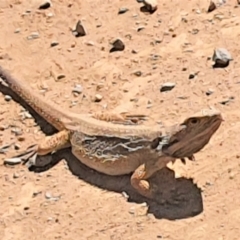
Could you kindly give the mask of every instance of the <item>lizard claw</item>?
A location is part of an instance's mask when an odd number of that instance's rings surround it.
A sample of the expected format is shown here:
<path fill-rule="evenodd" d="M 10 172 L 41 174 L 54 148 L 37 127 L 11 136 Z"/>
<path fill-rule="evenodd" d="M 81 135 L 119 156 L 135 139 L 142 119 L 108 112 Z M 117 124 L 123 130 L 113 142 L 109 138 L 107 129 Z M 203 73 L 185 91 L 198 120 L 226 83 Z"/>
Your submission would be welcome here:
<path fill-rule="evenodd" d="M 188 157 L 187 156 L 188 160 L 193 161 L 195 161 L 195 159 L 194 155 Z M 185 165 L 186 163 L 186 159 L 184 158 L 182 158 L 180 159 L 183 164 Z"/>
<path fill-rule="evenodd" d="M 22 153 L 16 156 L 17 158 L 18 156 L 21 160 L 23 165 L 27 165 L 25 166 L 29 167 L 32 165 L 35 165 L 37 156 L 37 150 L 38 146 L 36 145 L 32 145 L 30 146 Z"/>
<path fill-rule="evenodd" d="M 191 161 L 195 161 L 196 160 L 194 155 L 190 156 L 187 158 Z"/>
<path fill-rule="evenodd" d="M 186 163 L 186 159 L 184 158 L 182 158 L 180 159 L 183 164 L 185 165 Z"/>
<path fill-rule="evenodd" d="M 43 167 L 47 165 L 52 162 L 52 160 L 51 156 L 49 157 L 45 156 L 42 158 L 43 156 L 39 156 L 38 153 L 38 145 L 36 144 L 37 145 L 32 145 L 27 148 L 26 151 L 25 151 L 10 159 L 21 159 L 19 160 L 23 163 L 21 164 L 24 165 L 28 168 L 33 167 Z"/>
<path fill-rule="evenodd" d="M 28 147 L 27 150 L 9 159 L 6 159 L 5 162 L 7 164 L 15 164 L 23 162 L 21 163 L 29 167 L 36 164 L 37 154 L 37 145 L 32 145 Z"/>

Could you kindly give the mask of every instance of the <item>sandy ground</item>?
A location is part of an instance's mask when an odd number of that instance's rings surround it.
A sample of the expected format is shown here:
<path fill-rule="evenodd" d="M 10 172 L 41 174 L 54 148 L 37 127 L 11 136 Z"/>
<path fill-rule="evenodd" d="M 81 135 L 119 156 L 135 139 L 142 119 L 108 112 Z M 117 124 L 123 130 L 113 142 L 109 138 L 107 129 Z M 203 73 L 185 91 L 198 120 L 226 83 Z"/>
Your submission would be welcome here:
<path fill-rule="evenodd" d="M 239 91 L 240 61 L 239 57 L 240 47 L 240 10 L 235 0 L 229 1 L 209 14 L 206 11 L 210 2 L 193 0 L 171 1 L 159 1 L 158 10 L 151 15 L 140 11 L 142 4 L 135 1 L 101 1 L 97 0 L 79 1 L 58 0 L 47 10 L 38 10 L 39 1 L 11 0 L 0 0 L 0 64 L 11 71 L 17 78 L 23 79 L 45 98 L 75 112 L 112 111 L 136 111 L 148 114 L 152 122 L 160 121 L 167 125 L 177 122 L 202 108 L 212 106 L 222 111 L 225 121 L 206 147 L 196 155 L 197 161 L 184 165 L 178 160 L 173 167 L 179 178 L 174 177 L 174 171 L 169 168 L 164 169 L 155 177 L 161 191 L 162 204 L 144 199 L 134 192 L 129 183 L 129 176 L 111 177 L 98 173 L 82 165 L 71 155 L 70 150 L 59 152 L 53 156 L 58 164 L 41 172 L 34 172 L 21 165 L 4 167 L 3 159 L 17 153 L 54 130 L 42 120 L 38 121 L 33 112 L 20 104 L 15 95 L 1 84 L 0 110 L 1 114 L 0 131 L 1 147 L 14 143 L 1 157 L 0 176 L 0 240 L 27 239 L 82 239 L 141 240 L 145 239 L 198 240 L 202 239 L 229 240 L 239 239 L 240 229 L 240 161 L 239 156 L 240 130 Z M 224 46 L 232 55 L 233 59 L 227 68 L 213 69 L 211 59 L 214 49 Z M 70 31 L 80 19 L 86 30 L 86 36 L 77 38 Z M 110 53 L 111 42 L 119 38 L 125 43 L 125 50 Z M 176 85 L 170 92 L 160 92 L 160 86 L 166 82 L 171 82 Z M 118 15 L 118 10 L 123 7 L 128 8 L 126 13 Z M 72 93 L 77 83 L 82 93 Z M 103 97 L 100 102 L 94 102 L 97 93 Z M 194 79 L 189 79 L 189 74 L 195 74 Z M 52 42 L 58 42 L 57 46 L 51 47 Z"/>

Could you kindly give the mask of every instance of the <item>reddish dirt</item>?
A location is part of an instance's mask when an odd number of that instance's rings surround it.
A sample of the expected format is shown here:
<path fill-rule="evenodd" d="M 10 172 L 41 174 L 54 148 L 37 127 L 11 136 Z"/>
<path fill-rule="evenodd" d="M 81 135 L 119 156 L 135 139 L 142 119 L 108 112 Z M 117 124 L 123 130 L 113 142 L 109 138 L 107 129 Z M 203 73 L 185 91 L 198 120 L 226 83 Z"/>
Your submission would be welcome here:
<path fill-rule="evenodd" d="M 143 198 L 133 191 L 129 183 L 129 176 L 111 177 L 98 173 L 82 165 L 71 155 L 70 150 L 58 152 L 53 156 L 56 161 L 61 160 L 58 164 L 39 173 L 34 172 L 21 165 L 3 166 L 3 160 L 24 149 L 53 130 L 43 120 L 37 121 L 37 116 L 25 106 L 6 88 L 1 85 L 1 130 L 0 134 L 1 146 L 14 142 L 19 145 L 20 151 L 10 147 L 5 154 L 1 154 L 0 179 L 0 235 L 2 240 L 21 239 L 109 239 L 116 240 L 145 239 L 198 240 L 202 239 L 229 240 L 239 239 L 240 229 L 240 154 L 239 150 L 240 136 L 240 89 L 239 80 L 240 72 L 239 45 L 240 29 L 240 9 L 237 5 L 237 1 L 230 1 L 210 13 L 206 13 L 209 1 L 159 1 L 158 10 L 150 15 L 140 11 L 141 4 L 134 1 L 68 1 L 64 0 L 54 1 L 51 8 L 44 10 L 38 10 L 38 1 L 8 0 L 0 0 L 0 64 L 11 71 L 16 78 L 23 79 L 45 98 L 52 101 L 73 112 L 114 111 L 122 110 L 143 112 L 149 115 L 152 122 L 161 121 L 167 125 L 179 121 L 202 108 L 212 106 L 222 111 L 225 121 L 206 147 L 196 155 L 197 162 L 188 162 L 184 166 L 179 160 L 171 167 L 164 169 L 155 177 L 160 190 L 161 205 Z M 214 49 L 222 46 L 232 54 L 233 60 L 227 68 L 213 69 L 211 59 Z M 87 36 L 76 38 L 69 29 L 80 19 L 87 32 Z M 109 53 L 111 46 L 110 42 L 120 37 L 126 46 L 124 51 Z M 175 88 L 167 92 L 160 92 L 160 86 L 165 82 L 175 82 Z M 77 96 L 72 93 L 75 84 L 81 84 L 83 92 Z M 26 108 L 33 117 L 23 120 L 22 115 Z M 122 15 L 117 15 L 119 7 L 125 7 L 130 10 Z M 33 32 L 39 32 L 39 38 L 30 40 L 26 39 Z M 94 97 L 98 93 L 104 97 L 99 103 L 94 102 Z M 22 135 L 17 137 L 14 132 L 16 128 L 22 130 Z M 189 73 L 198 73 L 194 79 L 189 79 Z M 50 48 L 51 41 L 56 41 L 60 44 Z M 213 93 L 207 97 L 206 91 L 213 88 Z M 10 95 L 13 99 L 7 102 L 4 95 Z M 220 103 L 231 97 L 234 98 L 226 104 Z M 133 74 L 137 71 L 142 71 L 141 77 Z M 64 74 L 65 78 L 58 80 L 56 76 Z M 141 31 L 137 31 L 138 27 L 144 27 Z"/>

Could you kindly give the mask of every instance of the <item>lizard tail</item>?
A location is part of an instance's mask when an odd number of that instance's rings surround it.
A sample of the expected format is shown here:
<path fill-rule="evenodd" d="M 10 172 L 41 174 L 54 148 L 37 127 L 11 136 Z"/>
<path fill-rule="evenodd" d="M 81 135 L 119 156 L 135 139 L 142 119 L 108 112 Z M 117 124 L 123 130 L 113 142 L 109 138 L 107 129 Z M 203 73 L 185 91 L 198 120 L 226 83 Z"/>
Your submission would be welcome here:
<path fill-rule="evenodd" d="M 27 82 L 22 81 L 18 80 L 12 76 L 9 72 L 2 67 L 0 65 L 0 78 L 17 94 L 31 107 L 41 116 L 46 119 L 49 123 L 59 130 L 61 130 L 65 129 L 65 128 L 61 120 L 61 119 L 68 118 L 68 117 L 67 113 L 62 111 L 58 106 L 52 103 L 48 103 L 48 102 L 43 100 L 43 97 L 39 94 L 35 93 L 28 85 Z"/>

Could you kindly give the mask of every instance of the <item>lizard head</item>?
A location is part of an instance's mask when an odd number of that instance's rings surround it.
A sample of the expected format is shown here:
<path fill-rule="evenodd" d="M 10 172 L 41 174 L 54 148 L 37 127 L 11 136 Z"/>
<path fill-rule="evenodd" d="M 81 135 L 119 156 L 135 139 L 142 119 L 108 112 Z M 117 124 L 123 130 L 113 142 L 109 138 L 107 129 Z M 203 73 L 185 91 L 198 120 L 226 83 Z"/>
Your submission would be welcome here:
<path fill-rule="evenodd" d="M 199 151 L 208 143 L 212 136 L 217 130 L 220 126 L 223 120 L 222 116 L 220 112 L 214 109 L 203 109 L 203 110 L 190 117 L 186 119 L 180 124 L 178 126 L 170 135 L 169 140 L 166 145 L 162 146 L 162 152 L 167 155 L 172 157 L 179 158 L 192 157 L 194 153 L 196 153 Z"/>

